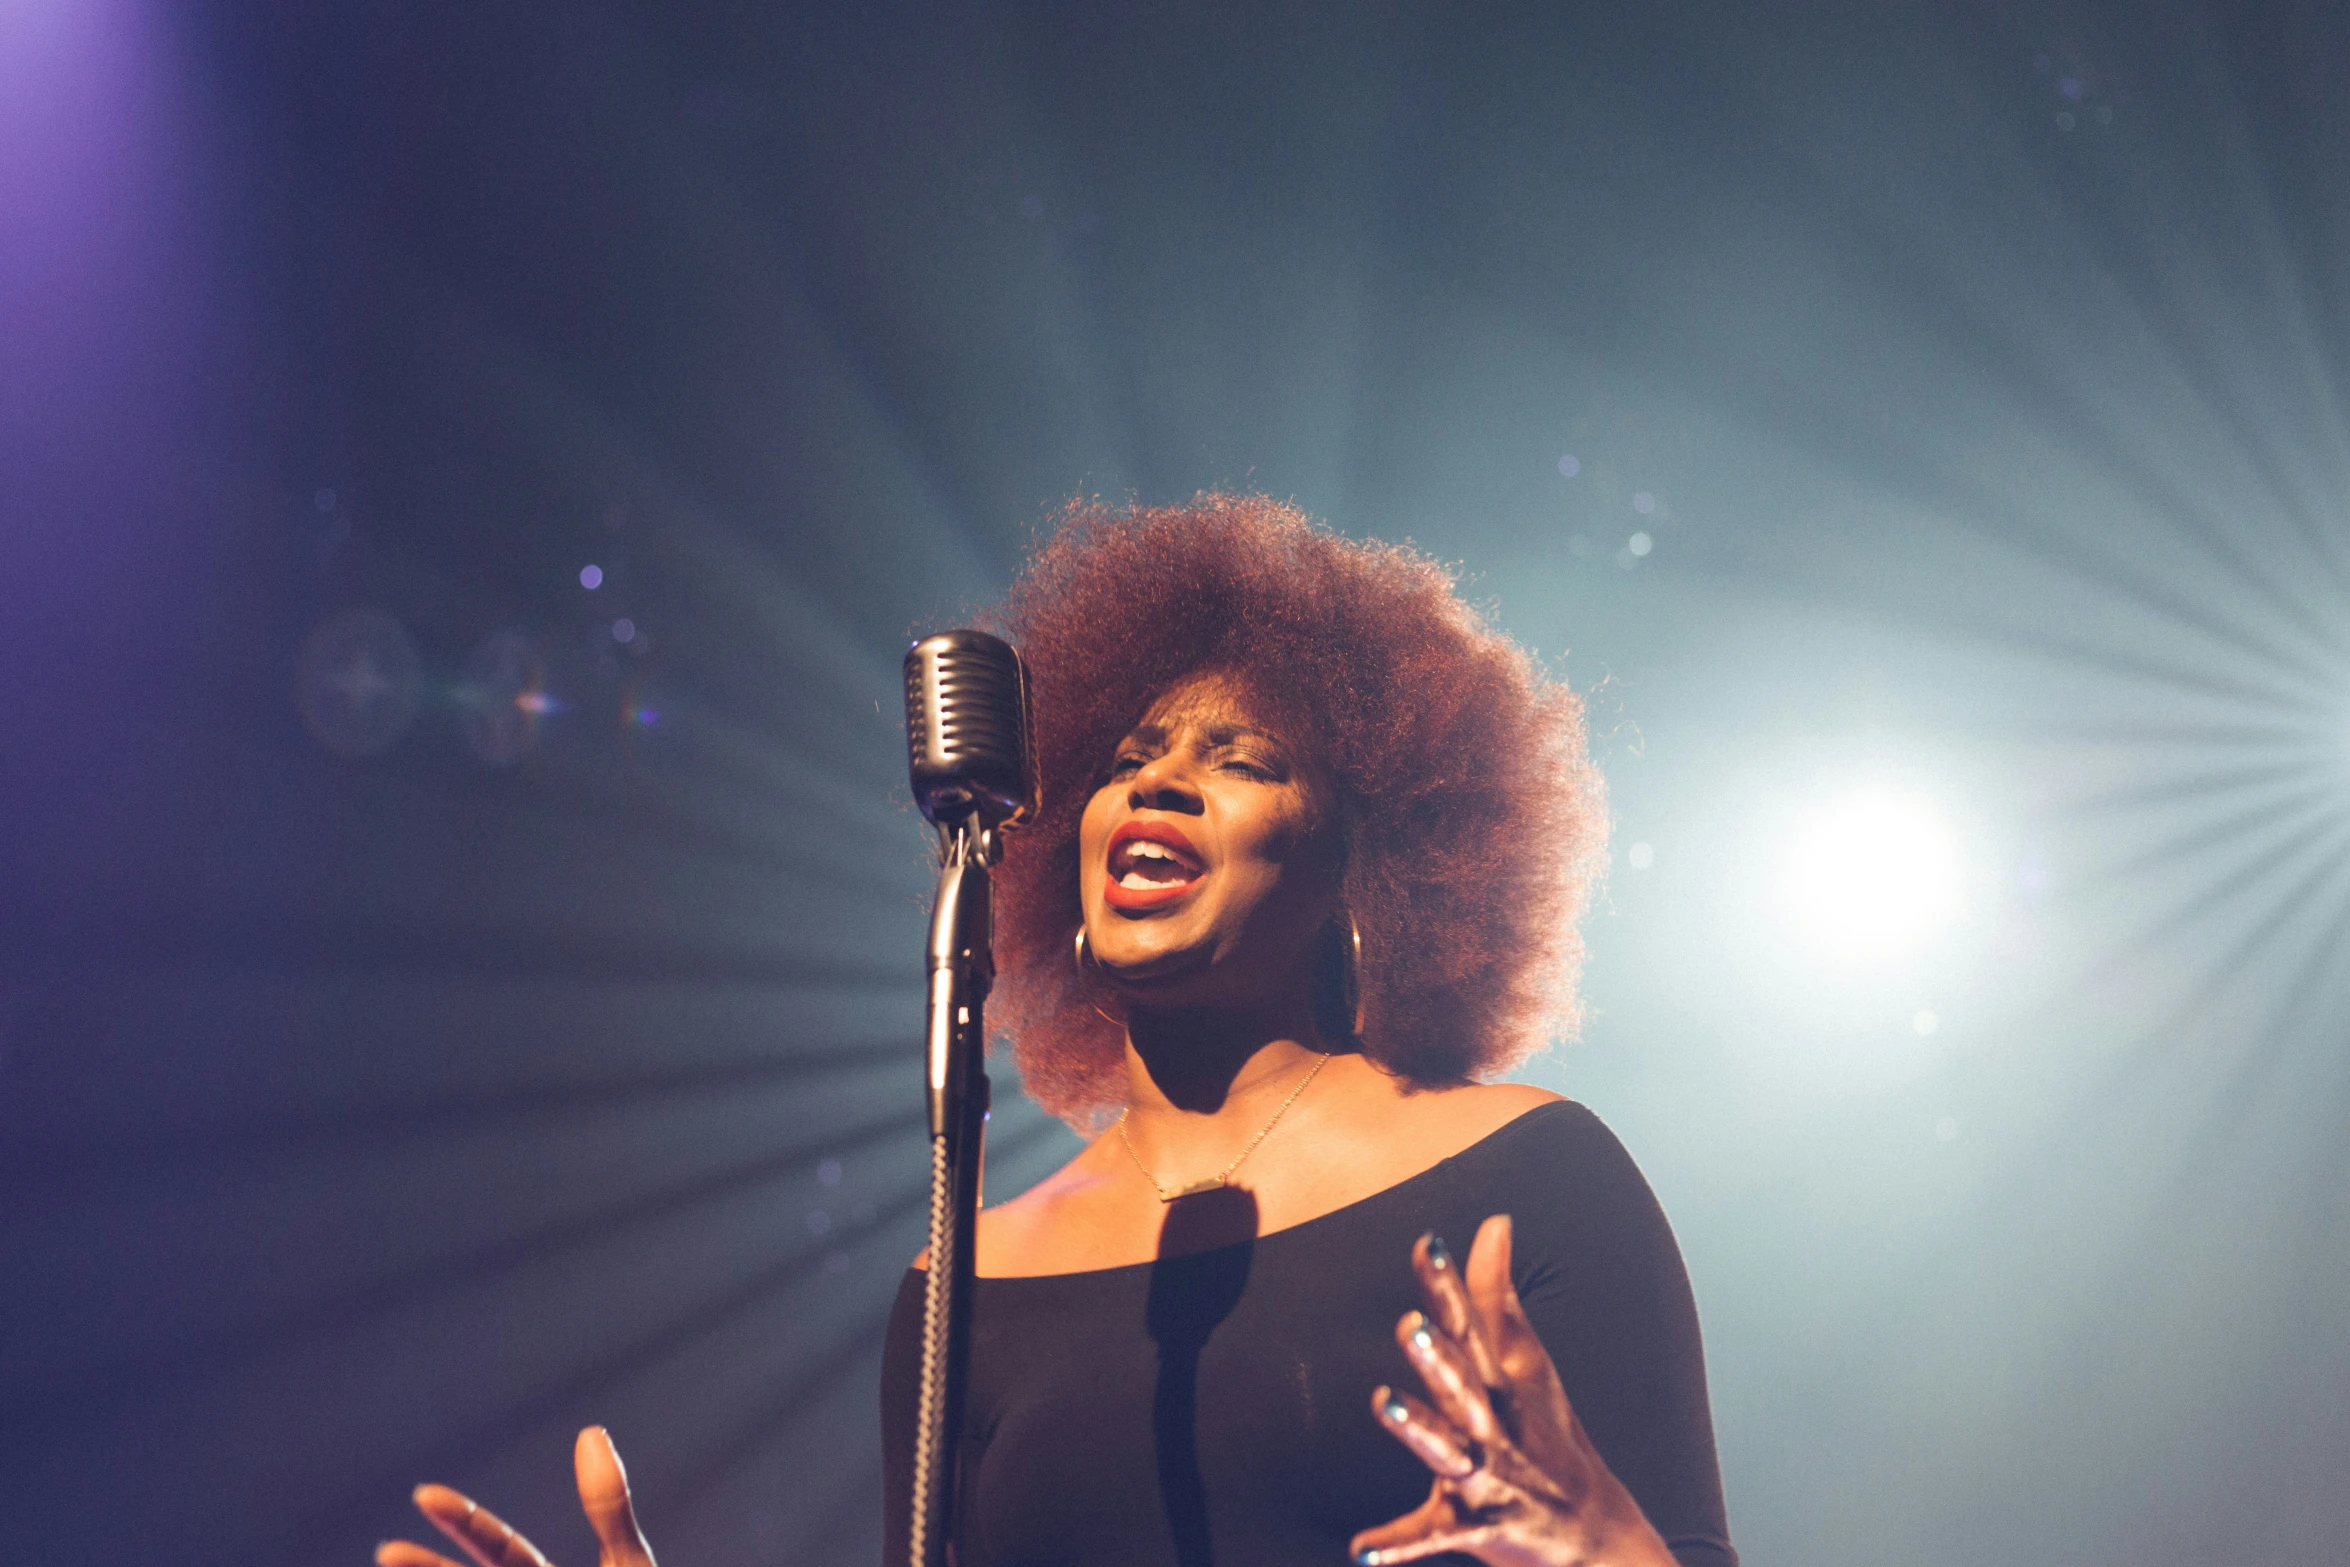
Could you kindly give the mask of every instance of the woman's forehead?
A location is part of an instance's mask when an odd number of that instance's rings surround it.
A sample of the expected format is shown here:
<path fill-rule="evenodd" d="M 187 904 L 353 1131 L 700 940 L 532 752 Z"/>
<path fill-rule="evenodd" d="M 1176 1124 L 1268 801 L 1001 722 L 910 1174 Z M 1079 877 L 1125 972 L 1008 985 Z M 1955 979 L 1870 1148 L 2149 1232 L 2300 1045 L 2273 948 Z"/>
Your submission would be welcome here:
<path fill-rule="evenodd" d="M 1177 729 L 1197 729 L 1215 740 L 1249 734 L 1280 740 L 1287 740 L 1286 727 L 1269 707 L 1243 680 L 1229 673 L 1213 672 L 1185 677 L 1159 693 L 1132 732 L 1135 736 L 1161 738 Z"/>

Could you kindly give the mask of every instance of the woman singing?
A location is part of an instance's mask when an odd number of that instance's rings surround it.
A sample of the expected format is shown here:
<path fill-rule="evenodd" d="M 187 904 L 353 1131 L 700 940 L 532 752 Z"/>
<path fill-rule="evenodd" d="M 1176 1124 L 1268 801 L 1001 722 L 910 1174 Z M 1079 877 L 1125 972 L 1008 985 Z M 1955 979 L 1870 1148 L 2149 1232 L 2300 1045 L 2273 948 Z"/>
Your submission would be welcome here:
<path fill-rule="evenodd" d="M 1411 551 L 1348 542 L 1266 498 L 1207 495 L 1180 509 L 1071 507 L 998 619 L 1030 664 L 1045 809 L 1009 842 L 997 880 L 995 1009 L 1030 1095 L 1093 1138 L 1068 1167 L 981 1218 L 954 1547 L 957 1567 L 1402 1563 L 1453 1554 L 1503 1567 L 1720 1567 L 1731 1562 L 1694 1303 L 1667 1221 L 1623 1148 L 1587 1110 L 1542 1089 L 1486 1082 L 1575 1021 L 1576 924 L 1605 836 L 1602 792 L 1584 752 L 1580 704 L 1458 599 L 1445 571 Z M 918 1259 L 892 1311 L 883 1382 L 889 1561 L 905 1558 L 921 1302 Z M 591 1430 L 580 1439 L 581 1490 L 614 1567 L 646 1562 L 608 1441 Z M 418 1493 L 432 1519 L 490 1567 L 527 1567 L 537 1554 L 453 1491 Z M 399 1543 L 378 1554 L 385 1567 L 433 1567 L 445 1558 Z"/>

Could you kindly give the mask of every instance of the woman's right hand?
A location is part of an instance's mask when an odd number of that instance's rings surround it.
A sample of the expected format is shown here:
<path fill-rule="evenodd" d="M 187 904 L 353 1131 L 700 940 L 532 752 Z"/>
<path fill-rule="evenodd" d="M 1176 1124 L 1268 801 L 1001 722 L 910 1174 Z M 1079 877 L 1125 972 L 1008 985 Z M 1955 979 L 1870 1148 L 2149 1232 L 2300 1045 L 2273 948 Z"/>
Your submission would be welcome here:
<path fill-rule="evenodd" d="M 575 1473 L 581 1504 L 601 1544 L 600 1567 L 655 1567 L 653 1556 L 635 1519 L 624 1468 L 609 1435 L 601 1426 L 581 1430 L 575 1445 Z M 480 1567 L 553 1567 L 538 1549 L 492 1513 L 447 1487 L 429 1484 L 418 1487 L 413 1496 L 420 1511 Z M 394 1540 L 380 1545 L 374 1558 L 379 1567 L 466 1567 L 458 1562 L 411 1542 Z"/>
<path fill-rule="evenodd" d="M 1374 1411 L 1386 1427 L 1434 1472 L 1429 1499 L 1411 1513 L 1356 1536 L 1350 1546 L 1358 1567 L 1391 1567 L 1453 1550 L 1474 1556 L 1491 1567 L 1674 1567 L 1674 1558 L 1629 1491 L 1606 1465 L 1570 1405 L 1554 1365 L 1524 1311 L 1511 1278 L 1511 1223 L 1496 1215 L 1481 1225 L 1463 1276 L 1432 1232 L 1414 1247 L 1413 1260 L 1429 1309 L 1405 1314 L 1398 1326 L 1398 1342 L 1437 1403 L 1434 1408 L 1382 1386 L 1373 1396 Z"/>

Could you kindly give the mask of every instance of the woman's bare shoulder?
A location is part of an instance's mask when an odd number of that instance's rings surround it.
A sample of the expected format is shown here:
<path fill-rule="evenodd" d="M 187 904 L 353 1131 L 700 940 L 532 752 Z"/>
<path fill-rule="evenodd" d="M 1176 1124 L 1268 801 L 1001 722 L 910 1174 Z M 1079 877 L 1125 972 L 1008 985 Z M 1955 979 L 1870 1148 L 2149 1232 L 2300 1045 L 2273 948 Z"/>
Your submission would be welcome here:
<path fill-rule="evenodd" d="M 1105 1181 L 1098 1142 L 1085 1149 L 1052 1174 L 1007 1201 L 983 1208 L 978 1216 L 976 1263 L 980 1275 L 1030 1271 L 1021 1265 L 1048 1240 L 1064 1239 L 1101 1197 Z M 917 1268 L 927 1267 L 927 1247 L 914 1261 Z"/>
<path fill-rule="evenodd" d="M 1563 1095 L 1533 1085 L 1514 1083 L 1478 1084 L 1473 1083 L 1405 1092 L 1400 1101 L 1406 1113 L 1422 1123 L 1451 1152 L 1457 1152 L 1537 1108 L 1564 1101 Z"/>
<path fill-rule="evenodd" d="M 1289 1166 L 1296 1180 L 1263 1191 L 1269 1224 L 1292 1224 L 1376 1193 L 1460 1153 L 1521 1116 L 1560 1097 L 1546 1090 L 1518 1084 L 1418 1084 L 1355 1057 L 1339 1073 L 1330 1102 L 1299 1131 L 1315 1137 L 1320 1145 L 1310 1167 Z"/>
<path fill-rule="evenodd" d="M 1506 1120 L 1542 1105 L 1565 1102 L 1566 1096 L 1536 1085 L 1519 1083 L 1468 1084 L 1455 1091 Z"/>

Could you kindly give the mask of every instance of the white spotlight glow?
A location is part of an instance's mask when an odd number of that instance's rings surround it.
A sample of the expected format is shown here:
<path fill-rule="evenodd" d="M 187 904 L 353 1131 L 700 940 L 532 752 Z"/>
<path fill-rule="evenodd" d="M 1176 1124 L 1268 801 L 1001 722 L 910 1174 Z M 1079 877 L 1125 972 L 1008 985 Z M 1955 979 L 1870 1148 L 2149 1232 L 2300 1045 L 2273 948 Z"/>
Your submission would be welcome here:
<path fill-rule="evenodd" d="M 1799 832 L 1789 857 L 1784 887 L 1787 907 L 1804 936 L 1822 951 L 1841 960 L 1878 961 L 1902 955 L 1946 921 L 1956 906 L 1959 879 L 1957 858 L 1950 831 L 1931 809 L 1917 799 L 1871 790 L 1840 797 L 1807 821 Z"/>

